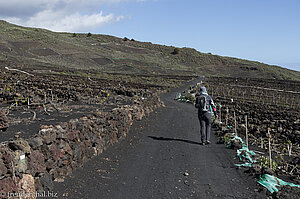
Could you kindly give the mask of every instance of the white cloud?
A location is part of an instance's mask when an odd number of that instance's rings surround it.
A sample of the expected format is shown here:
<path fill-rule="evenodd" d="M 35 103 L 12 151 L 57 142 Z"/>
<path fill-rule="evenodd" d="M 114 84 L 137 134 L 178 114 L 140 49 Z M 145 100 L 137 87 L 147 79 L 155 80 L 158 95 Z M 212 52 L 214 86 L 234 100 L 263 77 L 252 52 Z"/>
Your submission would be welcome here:
<path fill-rule="evenodd" d="M 118 22 L 125 18 L 122 16 L 116 16 L 112 13 L 107 14 L 105 15 L 100 11 L 103 4 L 110 4 L 124 2 L 129 0 L 50 0 L 0 0 L 0 17 L 12 23 L 25 26 L 38 27 L 49 29 L 55 31 L 80 32 L 86 32 L 94 30 L 106 24 Z"/>
<path fill-rule="evenodd" d="M 102 12 L 94 14 L 87 15 L 83 15 L 78 13 L 71 14 L 66 16 L 65 13 L 60 11 L 54 12 L 48 10 L 44 10 L 46 11 L 41 12 L 25 21 L 19 18 L 7 18 L 8 21 L 14 23 L 26 26 L 33 27 L 37 27 L 44 28 L 55 31 L 59 31 L 64 32 L 62 31 L 73 32 L 86 32 L 91 31 L 104 25 L 110 23 L 117 22 L 123 19 L 123 16 L 115 17 L 112 13 L 104 16 Z"/>

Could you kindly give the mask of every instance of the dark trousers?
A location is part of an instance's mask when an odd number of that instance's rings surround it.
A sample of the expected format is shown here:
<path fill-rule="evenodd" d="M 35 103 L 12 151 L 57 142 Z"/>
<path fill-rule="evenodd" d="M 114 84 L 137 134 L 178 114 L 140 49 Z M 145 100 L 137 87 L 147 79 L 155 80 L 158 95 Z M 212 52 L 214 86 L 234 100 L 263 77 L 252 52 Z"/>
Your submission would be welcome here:
<path fill-rule="evenodd" d="M 200 112 L 198 113 L 198 117 L 200 124 L 200 128 L 201 138 L 202 142 L 210 141 L 211 122 L 211 113 L 209 112 L 202 113 Z"/>

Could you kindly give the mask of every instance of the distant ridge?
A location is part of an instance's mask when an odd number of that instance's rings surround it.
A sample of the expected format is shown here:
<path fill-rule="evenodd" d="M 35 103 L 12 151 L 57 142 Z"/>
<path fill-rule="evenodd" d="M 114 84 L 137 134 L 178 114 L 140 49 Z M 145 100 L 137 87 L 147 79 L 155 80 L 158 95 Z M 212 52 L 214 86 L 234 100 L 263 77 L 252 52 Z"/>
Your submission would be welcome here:
<path fill-rule="evenodd" d="M 167 74 L 176 75 L 195 75 L 235 77 L 292 80 L 300 81 L 300 72 L 291 70 L 277 66 L 269 65 L 263 63 L 240 59 L 229 57 L 224 57 L 207 53 L 202 53 L 190 48 L 180 48 L 155 44 L 148 42 L 141 42 L 126 38 L 118 38 L 113 36 L 96 34 L 59 33 L 37 28 L 30 28 L 14 25 L 0 19 L 0 68 L 9 67 L 15 67 L 33 71 L 60 71 L 77 70 L 95 73 L 99 72 L 153 75 L 163 75 Z"/>

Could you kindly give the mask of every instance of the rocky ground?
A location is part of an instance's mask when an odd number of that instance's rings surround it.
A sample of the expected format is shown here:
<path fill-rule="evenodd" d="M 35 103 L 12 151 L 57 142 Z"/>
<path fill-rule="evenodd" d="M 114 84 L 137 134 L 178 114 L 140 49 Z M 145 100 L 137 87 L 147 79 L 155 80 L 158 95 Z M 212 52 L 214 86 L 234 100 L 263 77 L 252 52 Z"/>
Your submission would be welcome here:
<path fill-rule="evenodd" d="M 73 73 L 65 74 L 56 73 L 54 74 L 36 74 L 33 76 L 13 71 L 1 70 L 0 110 L 0 128 L 2 131 L 0 141 L 6 141 L 20 136 L 24 138 L 27 138 L 39 129 L 40 124 L 50 125 L 54 125 L 64 121 L 81 117 L 82 115 L 90 113 L 96 110 L 111 110 L 119 106 L 145 102 L 155 92 L 160 92 L 167 89 L 171 85 L 175 86 L 182 81 L 193 77 L 181 77 L 177 76 L 159 77 L 153 78 L 137 76 L 127 79 L 127 76 L 105 74 L 102 78 L 95 78 L 92 76 L 78 76 Z"/>
<path fill-rule="evenodd" d="M 218 139 L 213 135 L 211 145 L 204 146 L 200 144 L 199 124 L 197 116 L 197 111 L 192 105 L 184 103 L 180 103 L 173 100 L 176 93 L 188 87 L 191 83 L 187 83 L 183 89 L 174 90 L 162 96 L 165 107 L 153 112 L 147 117 L 133 125 L 127 138 L 123 140 L 117 145 L 111 147 L 100 155 L 87 162 L 83 167 L 76 170 L 62 182 L 54 182 L 54 191 L 59 197 L 66 198 L 113 198 L 117 199 L 144 198 L 209 198 L 265 198 L 266 191 L 256 183 L 254 177 L 246 174 L 240 169 L 236 169 L 234 157 L 236 153 L 232 150 L 228 150 L 223 144 L 218 144 Z"/>
<path fill-rule="evenodd" d="M 217 106 L 219 116 L 216 127 L 217 127 L 216 134 L 219 138 L 219 142 L 227 144 L 234 137 L 231 133 L 235 133 L 245 141 L 246 139 L 246 128 L 248 135 L 248 143 L 249 149 L 255 151 L 256 155 L 252 157 L 256 162 L 249 168 L 249 172 L 258 177 L 266 173 L 276 176 L 285 180 L 296 184 L 300 184 L 299 168 L 300 140 L 299 106 L 300 102 L 300 86 L 299 82 L 289 81 L 267 80 L 232 78 L 224 78 L 218 77 L 216 78 L 208 78 L 202 81 L 202 83 L 191 87 L 186 91 L 182 95 L 178 100 L 192 103 L 195 95 L 201 86 L 206 86 L 210 95 L 212 96 Z M 283 192 L 290 196 L 286 198 L 297 198 L 299 192 L 299 188 L 292 188 L 288 187 L 279 192 L 272 195 L 272 197 L 277 198 L 283 197 Z M 229 145 L 234 149 L 242 149 L 242 143 L 236 139 Z M 270 140 L 272 162 L 270 166 L 269 159 L 269 136 Z"/>
<path fill-rule="evenodd" d="M 0 97 L 1 104 L 0 119 L 1 136 L 0 159 L 0 193 L 33 192 L 35 189 L 39 193 L 50 191 L 66 198 L 90 198 L 94 196 L 108 198 L 129 198 L 136 197 L 155 198 L 159 197 L 168 198 L 195 198 L 204 196 L 208 198 L 263 198 L 267 197 L 280 198 L 297 198 L 299 188 L 282 187 L 280 191 L 271 194 L 256 183 L 258 176 L 265 173 L 275 175 L 286 181 L 299 184 L 299 92 L 298 82 L 265 81 L 267 82 L 232 78 L 217 78 L 201 79 L 188 83 L 182 88 L 163 95 L 163 104 L 158 96 L 171 89 L 165 85 L 175 85 L 194 77 L 165 76 L 158 81 L 149 81 L 145 83 L 143 77 L 136 77 L 122 83 L 118 74 L 114 79 L 107 75 L 102 79 L 98 79 L 94 76 L 85 76 L 62 74 L 37 74 L 33 76 L 18 72 L 2 71 Z M 172 101 L 181 92 L 182 101 L 193 103 L 194 93 L 202 85 L 206 85 L 218 106 L 219 120 L 216 124 L 215 132 L 217 136 L 212 138 L 213 144 L 204 147 L 199 145 L 198 123 L 195 110 L 192 105 Z M 252 168 L 240 169 L 233 164 L 241 163 L 234 159 L 235 151 L 226 149 L 222 143 L 226 143 L 235 130 L 245 141 L 245 116 L 247 116 L 247 130 L 249 134 L 249 148 L 258 152 L 258 165 Z M 273 164 L 269 170 L 268 159 L 268 131 L 271 135 Z M 167 106 L 156 113 L 149 114 L 161 106 Z M 232 148 L 240 148 L 242 143 L 235 143 Z M 145 116 L 150 114 L 149 118 L 142 120 Z M 203 83 L 194 86 L 199 80 Z M 290 97 L 287 99 L 283 98 L 284 94 Z M 130 127 L 135 124 L 130 134 Z"/>
<path fill-rule="evenodd" d="M 162 92 L 166 92 L 167 88 L 160 82 L 156 85 L 148 82 L 138 81 L 140 77 L 130 82 L 124 82 L 108 79 L 99 79 L 91 77 L 57 74 L 26 74 L 19 71 L 2 71 L 0 97 L 1 104 L 0 119 L 1 138 L 0 157 L 0 193 L 10 193 L 31 192 L 35 190 L 41 193 L 52 189 L 52 181 L 59 181 L 66 176 L 71 174 L 74 169 L 82 165 L 89 159 L 100 154 L 111 145 L 125 138 L 133 122 L 140 120 L 155 109 L 163 105 L 158 96 Z M 192 77 L 169 77 L 164 82 L 178 83 Z M 4 195 L 8 197 L 13 195 Z"/>

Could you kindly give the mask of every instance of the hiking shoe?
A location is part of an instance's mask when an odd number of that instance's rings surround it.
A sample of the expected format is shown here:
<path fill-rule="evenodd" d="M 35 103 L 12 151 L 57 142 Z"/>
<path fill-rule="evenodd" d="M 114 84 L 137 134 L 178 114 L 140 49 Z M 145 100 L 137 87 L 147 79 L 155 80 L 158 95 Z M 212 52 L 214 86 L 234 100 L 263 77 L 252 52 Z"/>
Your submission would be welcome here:
<path fill-rule="evenodd" d="M 200 143 L 200 145 L 205 145 L 205 142 L 201 142 L 203 143 Z"/>
<path fill-rule="evenodd" d="M 210 141 L 206 141 L 206 144 L 210 144 L 211 142 Z"/>

